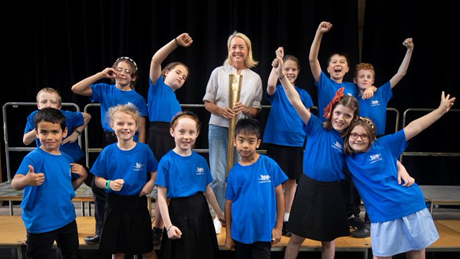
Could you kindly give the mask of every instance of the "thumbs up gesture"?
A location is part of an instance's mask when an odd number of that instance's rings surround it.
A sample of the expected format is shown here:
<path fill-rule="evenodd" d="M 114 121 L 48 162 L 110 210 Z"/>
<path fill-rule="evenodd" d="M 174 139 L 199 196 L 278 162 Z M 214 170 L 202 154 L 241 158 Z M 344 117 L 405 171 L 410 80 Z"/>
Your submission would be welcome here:
<path fill-rule="evenodd" d="M 29 171 L 27 175 L 26 176 L 28 185 L 33 186 L 38 186 L 42 185 L 45 179 L 44 173 L 36 173 L 35 174 L 34 169 L 30 164 L 29 167 Z"/>

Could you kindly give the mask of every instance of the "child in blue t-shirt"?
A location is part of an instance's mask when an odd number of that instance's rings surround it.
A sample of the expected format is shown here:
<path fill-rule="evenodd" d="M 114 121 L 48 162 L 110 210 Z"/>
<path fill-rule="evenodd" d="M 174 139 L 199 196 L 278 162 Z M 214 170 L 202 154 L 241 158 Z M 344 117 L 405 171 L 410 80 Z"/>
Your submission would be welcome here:
<path fill-rule="evenodd" d="M 359 119 L 350 126 L 345 135 L 345 143 L 344 150 L 348 155 L 346 160 L 354 182 L 364 202 L 371 221 L 372 248 L 374 256 L 387 258 L 397 254 L 407 252 L 408 258 L 424 258 L 426 248 L 439 238 L 437 231 L 432 218 L 426 207 L 424 196 L 420 188 L 410 177 L 402 179 L 406 182 L 405 186 L 398 184 L 396 162 L 407 146 L 407 142 L 435 122 L 450 110 L 456 99 L 442 93 L 440 106 L 430 113 L 410 123 L 403 129 L 394 134 L 376 139 L 376 131 L 375 124 L 369 119 L 364 117 Z"/>
<path fill-rule="evenodd" d="M 188 47 L 193 43 L 193 39 L 186 33 L 182 33 L 173 40 L 169 42 L 155 53 L 152 58 L 150 68 L 149 89 L 148 96 L 149 126 L 148 143 L 155 155 L 158 161 L 168 152 L 175 147 L 175 143 L 169 132 L 171 119 L 177 114 L 182 111 L 182 109 L 176 97 L 175 91 L 181 88 L 187 79 L 189 71 L 187 66 L 180 62 L 173 62 L 168 64 L 162 71 L 161 64 L 169 55 L 173 51 L 180 46 L 184 47 Z M 155 210 L 155 225 L 152 231 L 154 241 L 154 245 L 160 245 L 163 228 L 163 222 L 159 210 Z"/>
<path fill-rule="evenodd" d="M 139 110 L 140 114 L 139 122 L 137 130 L 138 134 L 134 135 L 134 141 L 145 142 L 147 107 L 144 97 L 137 93 L 134 88 L 138 78 L 138 68 L 136 63 L 130 57 L 120 57 L 115 62 L 112 67 L 106 68 L 102 71 L 79 82 L 72 86 L 72 91 L 77 94 L 90 97 L 92 101 L 100 102 L 102 128 L 104 132 L 103 141 L 103 148 L 117 141 L 116 135 L 110 125 L 107 113 L 110 108 L 117 105 L 131 103 Z M 104 217 L 106 195 L 93 181 L 91 185 L 94 197 L 95 207 L 96 232 L 94 236 L 85 237 L 85 243 L 89 245 L 97 245 L 100 240 L 100 234 L 102 230 L 102 224 Z M 95 83 L 105 78 L 113 79 L 115 84 Z"/>
<path fill-rule="evenodd" d="M 204 157 L 196 153 L 192 149 L 200 132 L 200 125 L 199 118 L 192 112 L 184 111 L 175 116 L 171 121 L 170 132 L 176 142 L 176 147 L 163 156 L 159 164 L 156 184 L 158 188 L 158 204 L 165 227 L 161 247 L 162 258 L 166 259 L 173 258 L 198 258 L 207 259 L 216 258 L 218 250 L 216 234 L 208 203 L 212 206 L 219 220 L 224 222 L 224 217 L 210 184 L 213 179 L 208 165 Z M 168 205 L 167 199 L 171 200 Z"/>
<path fill-rule="evenodd" d="M 295 109 L 291 105 L 281 84 L 277 85 L 278 78 L 273 67 L 268 80 L 266 98 L 271 102 L 271 107 L 264 133 L 263 141 L 266 146 L 268 156 L 275 160 L 289 179 L 284 183 L 285 193 L 285 207 L 283 229 L 283 235 L 288 236 L 292 235 L 286 229 L 298 181 L 302 175 L 303 153 L 303 149 L 306 137 L 305 133 L 302 129 L 303 122 Z M 289 55 L 284 56 L 284 51 L 283 47 L 279 47 L 276 51 L 276 56 L 283 58 L 285 75 L 298 92 L 302 102 L 308 109 L 313 106 L 312 100 L 307 91 L 294 85 L 300 71 L 299 61 L 296 57 Z"/>
<path fill-rule="evenodd" d="M 267 156 L 259 155 L 256 151 L 261 142 L 260 135 L 260 127 L 257 120 L 251 118 L 238 121 L 235 130 L 234 145 L 242 159 L 230 170 L 227 182 L 225 213 L 226 219 L 226 247 L 230 250 L 236 249 L 236 258 L 270 258 L 272 242 L 276 243 L 281 240 L 284 211 L 284 201 L 283 184 L 288 178 L 274 160 Z"/>
<path fill-rule="evenodd" d="M 134 141 L 134 135 L 138 128 L 140 115 L 136 107 L 132 104 L 112 106 L 108 111 L 110 118 L 110 124 L 117 137 L 117 142 L 104 148 L 90 170 L 95 176 L 96 185 L 107 192 L 107 202 L 99 248 L 104 253 L 112 254 L 114 258 L 124 258 L 124 254 L 142 254 L 144 258 L 157 258 L 153 245 L 150 214 L 148 210 L 146 195 L 152 192 L 155 182 L 157 166 L 157 161 L 149 147 L 143 143 Z"/>
<path fill-rule="evenodd" d="M 87 176 L 87 172 L 83 166 L 76 164 L 70 156 L 60 150 L 63 139 L 67 136 L 66 119 L 62 112 L 56 108 L 41 108 L 35 115 L 34 123 L 36 127 L 34 132 L 41 144 L 38 148 L 30 152 L 23 160 L 11 183 L 12 187 L 17 190 L 24 190 L 22 204 L 22 218 L 27 230 L 27 258 L 49 258 L 53 257 L 52 247 L 55 240 L 63 258 L 77 258 L 79 245 L 76 221 L 75 209 L 71 200 L 75 197 L 75 191 L 81 185 Z"/>
<path fill-rule="evenodd" d="M 313 115 L 303 104 L 297 92 L 286 77 L 283 70 L 283 60 L 278 57 L 272 63 L 289 100 L 304 122 L 303 128 L 308 138 L 304 156 L 303 168 L 304 173 L 300 179 L 290 215 L 288 229 L 293 233 L 286 249 L 285 258 L 296 258 L 301 245 L 306 238 L 322 241 L 322 257 L 333 257 L 335 250 L 334 238 L 349 235 L 349 230 L 340 182 L 344 177 L 343 168 L 345 164 L 345 158 L 343 150 L 343 139 L 340 134 L 346 130 L 351 123 L 359 114 L 359 104 L 355 98 L 344 94 L 344 88 L 340 88 L 325 110 L 327 121 L 323 123 L 320 119 Z"/>
<path fill-rule="evenodd" d="M 360 116 L 367 117 L 371 119 L 375 124 L 377 132 L 377 136 L 381 136 L 385 134 L 386 112 L 387 105 L 393 95 L 392 90 L 406 74 L 408 69 L 414 48 L 414 44 L 411 38 L 407 38 L 403 43 L 407 50 L 403 60 L 396 74 L 386 83 L 378 88 L 373 97 L 365 100 L 361 98 L 358 98 L 360 106 Z M 365 90 L 372 86 L 375 81 L 375 70 L 372 64 L 366 63 L 361 63 L 355 66 L 355 72 L 354 83 L 357 84 L 360 94 L 363 94 Z"/>

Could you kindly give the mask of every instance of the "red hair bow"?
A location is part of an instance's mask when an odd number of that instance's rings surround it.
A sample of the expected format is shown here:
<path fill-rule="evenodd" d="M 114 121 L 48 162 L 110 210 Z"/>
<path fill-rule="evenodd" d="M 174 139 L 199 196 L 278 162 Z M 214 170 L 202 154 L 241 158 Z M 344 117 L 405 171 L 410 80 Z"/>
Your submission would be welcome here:
<path fill-rule="evenodd" d="M 345 87 L 340 87 L 342 88 L 338 89 L 335 95 L 330 103 L 326 106 L 324 110 L 324 114 L 323 117 L 326 117 L 324 118 L 329 119 L 331 115 L 332 109 L 332 108 L 344 95 L 344 91 Z"/>

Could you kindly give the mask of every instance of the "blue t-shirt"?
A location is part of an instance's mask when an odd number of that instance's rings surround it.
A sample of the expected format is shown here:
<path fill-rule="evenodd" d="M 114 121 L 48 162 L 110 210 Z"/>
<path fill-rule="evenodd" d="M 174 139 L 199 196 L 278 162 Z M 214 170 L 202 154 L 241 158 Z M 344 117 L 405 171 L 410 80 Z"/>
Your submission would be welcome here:
<path fill-rule="evenodd" d="M 101 110 L 101 121 L 104 131 L 110 132 L 114 132 L 110 125 L 109 120 L 106 115 L 109 109 L 114 106 L 121 104 L 131 103 L 135 105 L 139 111 L 139 112 L 142 117 L 146 117 L 148 115 L 146 102 L 143 96 L 142 96 L 134 90 L 128 91 L 123 91 L 117 88 L 116 85 L 111 85 L 104 83 L 100 83 L 91 85 L 92 91 L 92 95 L 90 98 L 92 102 L 99 102 Z"/>
<path fill-rule="evenodd" d="M 22 211 L 22 218 L 28 231 L 35 234 L 49 232 L 60 228 L 72 222 L 76 217 L 75 208 L 71 200 L 76 196 L 72 185 L 71 176 L 71 168 L 72 158 L 68 155 L 64 153 L 57 155 L 51 154 L 39 148 L 37 148 L 26 155 L 16 173 L 19 174 L 27 175 L 29 170 L 28 166 L 31 165 L 34 169 L 34 173 L 44 173 L 45 179 L 42 185 L 38 186 L 25 186 L 23 193 L 23 199 L 21 205 Z"/>
<path fill-rule="evenodd" d="M 368 152 L 347 156 L 346 160 L 354 182 L 363 200 L 372 223 L 389 221 L 404 217 L 426 208 L 424 197 L 420 187 L 416 184 L 406 188 L 398 183 L 397 168 L 396 166 L 397 160 L 406 148 L 407 144 L 404 130 L 401 130 L 394 134 L 382 137 L 375 141 Z"/>
<path fill-rule="evenodd" d="M 163 77 L 161 75 L 153 86 L 151 79 L 149 79 L 148 105 L 149 121 L 154 122 L 154 121 L 167 122 L 169 123 L 174 116 L 178 113 L 182 111 L 182 109 L 172 88 L 164 83 Z"/>
<path fill-rule="evenodd" d="M 377 131 L 377 135 L 385 135 L 386 115 L 386 110 L 389 100 L 393 97 L 391 85 L 390 80 L 386 83 L 378 88 L 373 97 L 369 99 L 365 100 L 361 98 L 357 98 L 360 106 L 360 116 L 367 117 L 371 119 L 374 123 L 376 127 Z"/>
<path fill-rule="evenodd" d="M 147 144 L 137 142 L 136 146 L 130 150 L 121 150 L 115 143 L 105 147 L 96 160 L 90 171 L 96 176 L 100 176 L 108 180 L 124 179 L 122 190 L 114 193 L 123 196 L 131 196 L 140 194 L 145 184 L 150 180 L 151 174 L 157 170 L 158 163 L 152 151 Z M 106 190 L 106 192 L 112 192 L 112 190 Z"/>
<path fill-rule="evenodd" d="M 303 171 L 306 176 L 318 181 L 338 181 L 344 178 L 343 169 L 345 162 L 345 154 L 343 150 L 343 139 L 340 135 L 340 133 L 333 129 L 329 130 L 329 131 L 324 128 L 321 120 L 314 115 L 312 115 L 306 126 L 304 123 L 304 129 L 308 138 L 304 155 Z"/>
<path fill-rule="evenodd" d="M 276 187 L 285 182 L 288 178 L 274 160 L 269 157 L 261 154 L 258 159 L 253 165 L 243 166 L 238 163 L 231 169 L 227 181 L 226 199 L 232 201 L 232 225 L 231 223 L 232 238 L 237 241 L 242 243 L 249 244 L 256 242 L 271 242 L 272 235 L 272 231 L 276 224 L 277 214 Z"/>
<path fill-rule="evenodd" d="M 305 141 L 305 132 L 302 130 L 303 122 L 301 118 L 289 101 L 282 85 L 278 85 L 274 94 L 270 96 L 271 95 L 266 94 L 266 98 L 271 102 L 271 108 L 265 129 L 263 140 L 262 142 L 285 146 L 296 147 L 302 147 Z M 302 102 L 307 109 L 313 106 L 313 102 L 308 92 L 295 86 L 295 88 L 299 94 Z"/>
<path fill-rule="evenodd" d="M 83 116 L 81 112 L 76 112 L 61 110 L 62 114 L 66 117 L 66 125 L 68 132 L 67 137 L 62 140 L 64 140 L 73 133 L 74 129 L 79 127 L 84 124 L 84 120 Z M 84 157 L 84 153 L 78 143 L 77 141 L 73 143 L 68 142 L 60 147 L 60 151 L 64 152 L 73 158 L 73 162 L 78 162 Z M 34 122 L 35 116 L 38 111 L 38 109 L 30 114 L 27 118 L 27 123 L 24 132 L 24 134 L 28 133 L 33 130 L 34 130 L 36 126 Z M 37 147 L 42 146 L 38 138 L 36 138 L 36 143 Z"/>
<path fill-rule="evenodd" d="M 167 198 L 176 198 L 189 197 L 200 192 L 206 192 L 207 185 L 213 181 L 209 167 L 205 158 L 193 151 L 190 156 L 180 156 L 173 150 L 171 150 L 162 157 L 159 163 L 156 185 L 165 187 L 167 190 Z"/>
<path fill-rule="evenodd" d="M 318 111 L 319 117 L 322 121 L 326 121 L 326 118 L 323 117 L 324 113 L 324 109 L 331 101 L 337 92 L 341 87 L 345 87 L 344 94 L 356 97 L 358 96 L 359 92 L 357 85 L 351 82 L 344 82 L 340 84 L 336 82 L 331 79 L 322 71 L 320 77 L 319 82 L 314 82 L 318 89 Z"/>

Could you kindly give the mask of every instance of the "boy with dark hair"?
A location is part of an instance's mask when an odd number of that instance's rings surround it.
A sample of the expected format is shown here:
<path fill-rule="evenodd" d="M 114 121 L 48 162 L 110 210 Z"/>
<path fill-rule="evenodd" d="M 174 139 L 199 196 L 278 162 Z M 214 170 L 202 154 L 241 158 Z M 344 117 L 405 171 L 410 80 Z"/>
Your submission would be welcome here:
<path fill-rule="evenodd" d="M 274 160 L 267 156 L 258 154 L 256 150 L 261 143 L 260 134 L 260 127 L 257 120 L 251 118 L 238 121 L 235 132 L 234 142 L 241 159 L 230 171 L 227 182 L 225 214 L 226 220 L 226 247 L 230 250 L 236 249 L 236 258 L 270 258 L 271 248 L 271 243 L 276 243 L 281 240 L 284 211 L 284 197 L 282 185 L 288 178 Z"/>
<path fill-rule="evenodd" d="M 12 187 L 17 190 L 24 190 L 21 206 L 23 211 L 22 218 L 27 230 L 27 258 L 49 258 L 53 256 L 52 249 L 55 240 L 62 258 L 78 258 L 78 249 L 79 245 L 76 221 L 75 207 L 71 201 L 75 196 L 75 191 L 87 177 L 87 173 L 83 166 L 73 163 L 72 157 L 60 151 L 61 142 L 67 135 L 66 118 L 60 111 L 54 108 L 43 108 L 38 111 L 35 117 L 35 134 L 42 144 L 36 149 L 30 152 L 23 160 L 11 183 Z"/>

